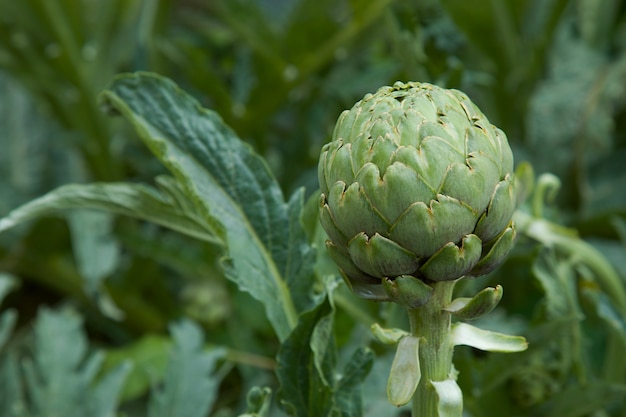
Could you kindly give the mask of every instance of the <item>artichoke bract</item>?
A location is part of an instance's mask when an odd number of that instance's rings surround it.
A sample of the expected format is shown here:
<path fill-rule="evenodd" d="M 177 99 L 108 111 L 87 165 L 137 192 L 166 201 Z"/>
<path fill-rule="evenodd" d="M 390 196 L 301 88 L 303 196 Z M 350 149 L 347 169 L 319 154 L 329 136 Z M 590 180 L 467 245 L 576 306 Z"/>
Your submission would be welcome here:
<path fill-rule="evenodd" d="M 515 229 L 511 219 L 515 206 L 513 156 L 504 133 L 490 122 L 472 101 L 462 92 L 425 83 L 398 83 L 391 87 L 382 87 L 376 93 L 367 95 L 339 117 L 331 141 L 322 148 L 318 170 L 321 191 L 320 208 L 321 223 L 329 238 L 327 245 L 331 256 L 341 270 L 347 283 L 357 295 L 370 299 L 395 301 L 415 306 L 426 302 L 430 293 L 427 286 L 433 282 L 455 280 L 465 276 L 478 276 L 491 271 L 501 263 L 513 245 Z"/>

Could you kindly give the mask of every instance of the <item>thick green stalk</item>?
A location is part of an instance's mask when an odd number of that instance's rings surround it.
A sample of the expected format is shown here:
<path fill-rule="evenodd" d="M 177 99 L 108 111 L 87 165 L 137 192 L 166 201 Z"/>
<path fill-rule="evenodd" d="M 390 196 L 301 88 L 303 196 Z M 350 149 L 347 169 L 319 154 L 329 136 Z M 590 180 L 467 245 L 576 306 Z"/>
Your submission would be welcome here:
<path fill-rule="evenodd" d="M 455 281 L 444 281 L 433 284 L 434 292 L 432 297 L 426 305 L 409 310 L 410 330 L 412 334 L 420 338 L 419 353 L 421 373 L 421 379 L 412 400 L 412 417 L 433 417 L 438 415 L 438 403 L 437 394 L 429 381 L 441 381 L 449 379 L 452 369 L 453 346 L 451 334 L 451 314 L 443 310 L 451 301 Z"/>

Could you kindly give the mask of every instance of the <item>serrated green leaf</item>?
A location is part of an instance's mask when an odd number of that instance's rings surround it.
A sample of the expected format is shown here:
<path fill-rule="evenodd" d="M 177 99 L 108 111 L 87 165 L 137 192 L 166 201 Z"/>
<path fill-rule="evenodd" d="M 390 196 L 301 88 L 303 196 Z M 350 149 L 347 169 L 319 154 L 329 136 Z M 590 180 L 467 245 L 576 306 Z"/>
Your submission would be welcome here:
<path fill-rule="evenodd" d="M 310 306 L 310 291 L 313 253 L 307 241 L 299 219 L 302 208 L 302 190 L 293 196 L 287 205 L 284 200 L 281 190 L 264 160 L 238 139 L 234 132 L 224 124 L 217 114 L 200 106 L 197 101 L 183 92 L 171 81 L 152 74 L 139 73 L 118 77 L 102 95 L 103 103 L 124 115 L 133 125 L 145 143 L 172 173 L 201 214 L 204 222 L 221 228 L 218 235 L 226 244 L 229 258 L 223 263 L 228 277 L 263 303 L 279 338 L 284 340 L 297 323 L 297 311 Z M 298 300 L 292 299 L 292 294 L 298 294 Z"/>
<path fill-rule="evenodd" d="M 461 417 L 463 414 L 462 410 L 463 408 L 463 397 L 462 392 L 455 380 L 449 379 L 444 381 L 432 381 L 430 382 L 434 389 L 437 395 L 437 417 Z"/>
<path fill-rule="evenodd" d="M 280 383 L 279 397 L 282 406 L 289 415 L 300 417 L 320 417 L 329 415 L 332 408 L 332 379 L 328 379 L 327 370 L 333 371 L 336 363 L 336 354 L 332 335 L 324 331 L 316 331 L 317 324 L 322 322 L 322 327 L 326 327 L 328 322 L 334 316 L 334 309 L 329 299 L 325 298 L 316 308 L 300 316 L 298 325 L 281 346 L 277 358 L 276 374 Z"/>
<path fill-rule="evenodd" d="M 87 340 L 82 327 L 82 321 L 76 313 L 68 310 L 54 311 L 42 308 L 38 313 L 34 334 L 34 358 L 24 360 L 24 375 L 30 399 L 30 412 L 35 416 L 61 415 L 67 417 L 79 417 L 87 415 L 98 417 L 108 417 L 116 411 L 117 400 L 123 381 L 129 369 L 129 364 L 123 364 L 104 375 L 98 381 L 94 381 L 104 357 L 100 351 L 87 356 Z"/>
<path fill-rule="evenodd" d="M 454 345 L 467 345 L 484 351 L 497 352 L 515 352 L 524 351 L 528 345 L 524 337 L 507 335 L 499 333 L 480 329 L 465 323 L 455 323 L 452 328 L 452 337 Z"/>
<path fill-rule="evenodd" d="M 357 349 L 342 370 L 337 369 L 337 354 L 332 329 L 335 310 L 329 294 L 314 309 L 301 315 L 298 325 L 282 345 L 277 356 L 276 374 L 280 383 L 279 398 L 283 409 L 290 415 L 300 417 L 320 417 L 325 416 L 360 417 L 362 412 L 361 384 L 369 372 L 373 363 L 373 354 L 368 348 Z"/>
<path fill-rule="evenodd" d="M 205 352 L 203 348 L 204 338 L 201 328 L 193 322 L 186 320 L 170 325 L 170 331 L 174 340 L 174 346 L 169 359 L 162 386 L 153 391 L 148 406 L 148 417 L 205 417 L 212 406 L 216 397 L 220 381 L 214 374 L 216 362 L 224 356 L 224 352 L 221 348 Z"/>

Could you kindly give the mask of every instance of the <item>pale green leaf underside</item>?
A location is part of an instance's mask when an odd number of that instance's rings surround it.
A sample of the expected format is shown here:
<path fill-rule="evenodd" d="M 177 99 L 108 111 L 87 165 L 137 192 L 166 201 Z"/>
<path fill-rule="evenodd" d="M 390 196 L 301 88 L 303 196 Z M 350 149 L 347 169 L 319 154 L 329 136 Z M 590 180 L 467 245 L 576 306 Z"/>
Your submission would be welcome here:
<path fill-rule="evenodd" d="M 499 352 L 517 352 L 525 350 L 528 345 L 526 341 L 523 337 L 506 335 L 501 333 L 485 330 L 463 323 L 457 323 L 453 325 L 452 336 L 454 345 L 467 345 L 484 351 Z"/>
<path fill-rule="evenodd" d="M 43 216 L 59 214 L 63 213 L 70 209 L 92 209 L 105 211 L 149 221 L 202 240 L 211 241 L 216 241 L 216 232 L 193 213 L 187 210 L 175 201 L 172 196 L 165 192 L 160 192 L 151 187 L 139 184 L 119 183 L 93 183 L 91 184 L 72 184 L 60 187 L 12 211 L 4 218 L 0 219 L 0 232 L 20 224 Z"/>

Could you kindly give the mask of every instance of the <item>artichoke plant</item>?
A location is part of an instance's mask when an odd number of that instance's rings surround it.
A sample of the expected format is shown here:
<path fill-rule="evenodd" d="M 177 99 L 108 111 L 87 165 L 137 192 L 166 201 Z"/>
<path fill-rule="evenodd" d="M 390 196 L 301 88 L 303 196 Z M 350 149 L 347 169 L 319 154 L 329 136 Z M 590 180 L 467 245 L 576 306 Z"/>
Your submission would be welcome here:
<path fill-rule="evenodd" d="M 472 101 L 462 92 L 425 83 L 398 83 L 366 96 L 339 117 L 331 141 L 323 147 L 318 169 L 321 192 L 320 214 L 321 222 L 329 237 L 327 244 L 331 255 L 340 268 L 346 281 L 356 294 L 366 298 L 399 302 L 414 307 L 427 301 L 427 290 L 432 283 L 485 274 L 500 264 L 513 245 L 515 229 L 511 219 L 515 206 L 513 156 L 504 133 L 490 122 Z"/>

